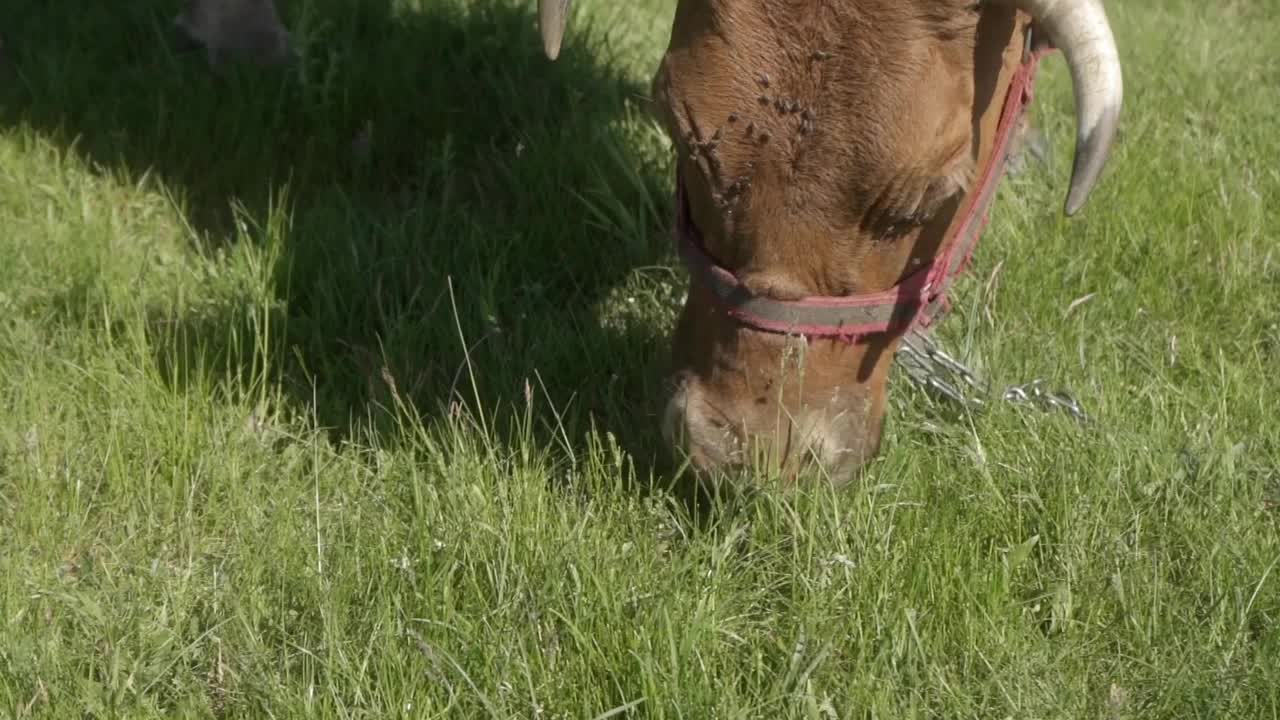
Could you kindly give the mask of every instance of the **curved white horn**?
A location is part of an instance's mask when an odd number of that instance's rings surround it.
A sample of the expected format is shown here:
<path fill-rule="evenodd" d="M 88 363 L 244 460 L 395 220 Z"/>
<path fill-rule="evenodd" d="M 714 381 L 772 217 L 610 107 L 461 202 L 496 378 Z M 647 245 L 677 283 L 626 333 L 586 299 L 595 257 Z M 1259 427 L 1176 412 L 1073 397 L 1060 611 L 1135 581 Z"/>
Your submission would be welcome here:
<path fill-rule="evenodd" d="M 1063 52 L 1072 76 L 1077 113 L 1077 139 L 1072 177 L 1065 207 L 1066 215 L 1073 215 L 1084 205 L 1108 159 L 1117 128 L 1123 97 L 1121 65 L 1114 38 L 1101 0 L 989 0 L 1017 7 L 1035 19 L 1037 28 L 1045 33 L 1052 44 Z"/>
<path fill-rule="evenodd" d="M 539 0 L 539 26 L 546 55 L 549 59 L 554 60 L 558 57 L 568 17 L 568 12 L 571 0 Z"/>

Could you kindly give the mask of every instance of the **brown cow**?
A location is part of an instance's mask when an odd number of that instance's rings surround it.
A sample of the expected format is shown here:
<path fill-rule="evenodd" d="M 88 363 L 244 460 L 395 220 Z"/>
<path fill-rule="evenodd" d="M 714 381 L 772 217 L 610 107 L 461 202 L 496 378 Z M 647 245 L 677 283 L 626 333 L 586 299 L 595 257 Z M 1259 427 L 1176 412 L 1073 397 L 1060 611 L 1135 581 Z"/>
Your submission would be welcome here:
<path fill-rule="evenodd" d="M 878 451 L 891 362 L 901 336 L 936 298 L 935 259 L 964 231 L 989 203 L 988 167 L 1000 168 L 996 130 L 1004 131 L 1006 99 L 1026 101 L 1029 37 L 1061 49 L 1073 76 L 1078 126 L 1076 158 L 1065 212 L 1072 215 L 1083 206 L 1108 157 L 1121 106 L 1122 82 L 1117 50 L 1101 0 L 679 0 L 669 46 L 652 84 L 656 111 L 676 145 L 681 233 L 696 271 L 674 338 L 675 391 L 664 416 L 664 434 L 677 452 L 702 471 L 732 469 L 764 454 L 790 474 L 812 459 L 838 484 Z M 545 51 L 554 60 L 560 48 L 569 0 L 541 0 L 540 19 Z M 886 295 L 904 298 L 889 311 L 855 307 Z"/>

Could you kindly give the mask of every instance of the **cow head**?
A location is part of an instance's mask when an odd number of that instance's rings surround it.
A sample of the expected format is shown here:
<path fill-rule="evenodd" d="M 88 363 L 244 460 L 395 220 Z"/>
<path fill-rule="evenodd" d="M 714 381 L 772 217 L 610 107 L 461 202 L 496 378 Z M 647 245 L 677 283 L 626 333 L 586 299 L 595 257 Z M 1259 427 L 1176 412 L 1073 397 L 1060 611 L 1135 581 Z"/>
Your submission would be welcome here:
<path fill-rule="evenodd" d="M 1063 52 L 1074 82 L 1078 129 L 1075 163 L 1065 211 L 1072 215 L 1083 205 L 1107 160 L 1121 105 L 1122 87 L 1118 53 L 1100 0 L 851 0 L 843 2 L 679 0 L 669 46 L 653 83 L 655 108 L 676 147 L 691 218 L 708 252 L 753 295 L 787 301 L 812 296 L 839 297 L 888 290 L 932 259 L 990 155 L 1006 89 L 1022 59 L 1028 23 Z M 878 449 L 890 366 L 899 339 L 891 334 L 863 336 L 852 341 L 756 331 L 723 312 L 705 286 L 692 284 L 674 335 L 674 390 L 664 416 L 664 434 L 677 451 L 701 470 L 726 470 L 765 455 L 789 471 L 813 459 L 837 482 L 846 480 Z M 554 58 L 562 40 L 567 0 L 542 0 L 540 14 L 545 50 Z"/>

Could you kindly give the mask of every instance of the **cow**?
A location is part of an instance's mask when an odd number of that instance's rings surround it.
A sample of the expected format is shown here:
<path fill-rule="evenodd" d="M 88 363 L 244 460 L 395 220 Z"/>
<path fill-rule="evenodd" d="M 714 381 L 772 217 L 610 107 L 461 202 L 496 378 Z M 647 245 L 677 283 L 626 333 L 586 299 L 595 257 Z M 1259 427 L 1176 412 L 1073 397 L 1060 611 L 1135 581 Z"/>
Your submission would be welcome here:
<path fill-rule="evenodd" d="M 1061 51 L 1071 73 L 1076 107 L 1077 147 L 1064 213 L 1072 216 L 1084 206 L 1109 157 L 1122 105 L 1122 73 L 1115 41 L 1101 0 L 679 0 L 667 48 L 652 82 L 652 108 L 676 148 L 676 238 L 693 277 L 673 334 L 671 394 L 661 421 L 667 444 L 700 475 L 738 471 L 765 457 L 789 481 L 811 466 L 839 487 L 879 452 L 891 361 L 905 332 L 932 321 L 948 283 L 973 248 L 1007 152 L 1007 139 L 1030 95 L 1035 63 L 1046 51 Z M 570 0 L 540 0 L 539 19 L 544 51 L 553 61 L 560 52 Z"/>
<path fill-rule="evenodd" d="M 179 46 L 186 48 L 203 48 L 210 66 L 218 68 L 231 58 L 243 58 L 262 65 L 277 65 L 287 63 L 297 59 L 290 34 L 281 21 L 273 0 L 188 0 L 174 21 L 175 37 Z"/>

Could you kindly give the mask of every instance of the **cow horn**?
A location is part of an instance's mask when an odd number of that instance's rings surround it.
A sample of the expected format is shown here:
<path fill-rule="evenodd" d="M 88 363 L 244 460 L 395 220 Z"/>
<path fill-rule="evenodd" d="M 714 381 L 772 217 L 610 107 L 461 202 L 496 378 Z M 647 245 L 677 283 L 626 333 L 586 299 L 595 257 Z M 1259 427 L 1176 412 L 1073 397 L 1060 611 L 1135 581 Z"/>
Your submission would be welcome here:
<path fill-rule="evenodd" d="M 1063 52 L 1071 73 L 1077 110 L 1077 139 L 1072 177 L 1065 207 L 1067 216 L 1075 214 L 1085 203 L 1108 159 L 1117 128 L 1123 97 L 1121 65 L 1114 38 L 1101 0 L 1012 0 L 1013 5 L 1030 15 L 1052 43 Z"/>
<path fill-rule="evenodd" d="M 568 11 L 571 0 L 539 0 L 539 26 L 546 55 L 549 59 L 554 60 L 558 57 L 568 17 Z"/>

